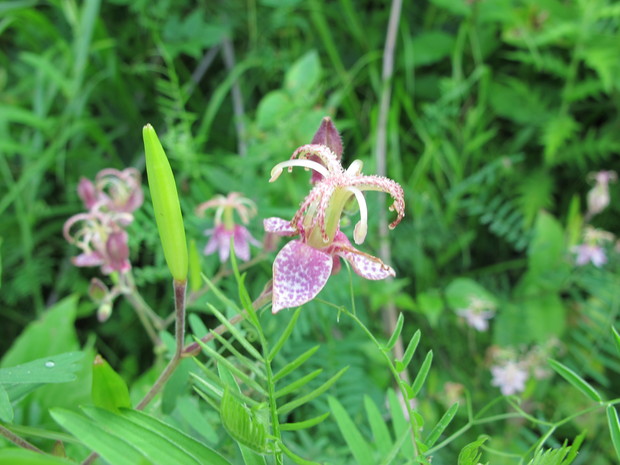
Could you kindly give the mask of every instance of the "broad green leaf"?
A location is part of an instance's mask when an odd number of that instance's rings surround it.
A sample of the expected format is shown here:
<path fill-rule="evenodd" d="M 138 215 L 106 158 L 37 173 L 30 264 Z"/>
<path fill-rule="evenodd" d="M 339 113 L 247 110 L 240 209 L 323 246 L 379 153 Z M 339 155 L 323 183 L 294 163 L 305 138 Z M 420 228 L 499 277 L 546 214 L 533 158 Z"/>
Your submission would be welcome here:
<path fill-rule="evenodd" d="M 372 449 L 359 430 L 345 409 L 336 398 L 329 396 L 328 400 L 330 408 L 337 422 L 339 428 L 356 461 L 360 465 L 376 465 L 374 458 Z"/>
<path fill-rule="evenodd" d="M 41 454 L 33 451 L 23 449 L 11 448 L 8 448 L 0 450 L 0 464 L 7 465 L 75 465 L 75 462 L 57 457 L 54 456 Z"/>
<path fill-rule="evenodd" d="M 269 447 L 265 425 L 261 423 L 255 414 L 230 393 L 230 389 L 226 388 L 223 395 L 220 406 L 220 416 L 222 423 L 226 430 L 234 440 L 256 452 L 262 454 L 267 453 Z"/>
<path fill-rule="evenodd" d="M 266 94 L 259 103 L 256 113 L 256 120 L 259 127 L 263 129 L 268 129 L 273 127 L 284 118 L 286 118 L 294 107 L 294 103 L 293 102 L 287 93 L 281 90 L 275 90 Z"/>
<path fill-rule="evenodd" d="M 349 367 L 348 366 L 343 368 L 323 384 L 309 393 L 303 396 L 293 400 L 285 404 L 277 409 L 278 414 L 285 414 L 306 403 L 314 399 L 326 391 L 346 372 Z"/>
<path fill-rule="evenodd" d="M 375 443 L 382 456 L 386 456 L 389 452 L 392 445 L 392 440 L 387 426 L 379 410 L 370 397 L 364 395 L 364 404 L 369 423 Z"/>
<path fill-rule="evenodd" d="M 602 399 L 599 393 L 588 383 L 576 373 L 572 370 L 559 362 L 549 358 L 548 363 L 553 369 L 572 385 L 589 398 L 597 402 L 601 402 Z"/>
<path fill-rule="evenodd" d="M 618 414 L 614 406 L 608 404 L 606 411 L 610 433 L 611 439 L 617 456 L 620 461 L 620 421 L 618 417 Z"/>
<path fill-rule="evenodd" d="M 82 352 L 71 352 L 44 358 L 13 367 L 0 369 L 0 384 L 32 384 L 55 383 L 62 383 L 76 380 L 75 372 L 80 367 L 75 364 L 82 359 L 84 355 Z"/>
<path fill-rule="evenodd" d="M 431 366 L 433 357 L 433 351 L 429 350 L 412 384 L 413 397 L 417 396 L 423 385 L 425 381 Z"/>
<path fill-rule="evenodd" d="M 7 392 L 4 388 L 2 384 L 0 384 L 0 421 L 10 423 L 13 421 L 14 414 L 12 406 L 11 401 Z"/>
<path fill-rule="evenodd" d="M 273 381 L 276 382 L 284 377 L 293 371 L 300 366 L 312 356 L 312 355 L 321 347 L 317 345 L 307 350 L 299 356 L 294 360 L 285 365 L 279 372 L 274 375 Z"/>
<path fill-rule="evenodd" d="M 410 52 L 412 63 L 416 66 L 426 66 L 440 61 L 451 55 L 455 40 L 455 35 L 438 30 L 428 30 L 419 34 L 413 38 L 411 46 L 406 50 Z"/>
<path fill-rule="evenodd" d="M 96 452 L 111 465 L 126 465 L 147 464 L 149 462 L 139 449 L 124 439 L 111 432 L 106 429 L 105 425 L 100 425 L 89 418 L 74 412 L 62 409 L 53 409 L 50 414 L 58 424 L 71 433 L 88 447 Z"/>
<path fill-rule="evenodd" d="M 97 355 L 93 363 L 92 376 L 92 398 L 94 405 L 108 410 L 115 411 L 122 407 L 130 407 L 131 405 L 127 384 L 125 382 L 101 356 Z"/>
<path fill-rule="evenodd" d="M 290 423 L 285 423 L 280 425 L 280 429 L 283 431 L 293 431 L 310 428 L 324 421 L 330 415 L 329 411 L 323 414 L 300 422 Z"/>
<path fill-rule="evenodd" d="M 182 432 L 165 423 L 142 412 L 134 410 L 123 409 L 122 414 L 126 419 L 151 431 L 170 441 L 183 450 L 188 452 L 195 458 L 205 464 L 214 465 L 229 465 L 228 461 L 222 457 L 219 453 Z"/>
<path fill-rule="evenodd" d="M 118 438 L 122 438 L 138 451 L 151 462 L 165 464 L 201 465 L 200 459 L 173 442 L 172 438 L 157 429 L 152 429 L 139 423 L 135 423 L 124 416 L 96 407 L 82 407 L 83 412 L 93 420 L 95 424 L 100 425 Z"/>
<path fill-rule="evenodd" d="M 311 50 L 292 64 L 286 73 L 284 85 L 285 89 L 289 91 L 292 96 L 309 93 L 318 83 L 322 73 L 321 65 L 318 54 L 316 50 Z"/>
<path fill-rule="evenodd" d="M 406 369 L 412 358 L 415 353 L 417 347 L 421 337 L 421 333 L 419 328 L 414 334 L 410 340 L 404 353 L 402 361 L 396 361 L 396 367 L 397 371 L 401 372 Z"/>
<path fill-rule="evenodd" d="M 402 313 L 399 314 L 395 328 L 390 338 L 384 347 L 384 350 L 388 351 L 392 349 L 396 343 L 401 333 L 404 322 L 404 317 Z"/>
<path fill-rule="evenodd" d="M 430 325 L 434 327 L 438 324 L 439 318 L 444 310 L 445 305 L 440 292 L 436 289 L 432 289 L 419 293 L 416 297 L 416 311 L 425 315 L 428 320 Z"/>
<path fill-rule="evenodd" d="M 40 318 L 30 323 L 14 342 L 11 347 L 2 357 L 0 367 L 8 367 L 22 364 L 55 354 L 79 350 L 79 344 L 74 327 L 77 305 L 77 296 L 71 296 L 60 301 L 43 313 Z"/>
<path fill-rule="evenodd" d="M 435 426 L 429 433 L 424 442 L 428 447 L 432 447 L 439 438 L 443 432 L 451 422 L 458 410 L 459 404 L 458 402 L 455 402 L 444 414 L 437 424 Z"/>

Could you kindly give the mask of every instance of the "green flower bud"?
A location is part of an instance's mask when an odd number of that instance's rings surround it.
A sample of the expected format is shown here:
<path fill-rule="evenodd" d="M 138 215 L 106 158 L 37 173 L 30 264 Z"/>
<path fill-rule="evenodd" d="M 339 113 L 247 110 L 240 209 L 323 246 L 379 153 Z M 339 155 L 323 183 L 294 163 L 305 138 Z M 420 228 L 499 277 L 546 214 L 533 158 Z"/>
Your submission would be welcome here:
<path fill-rule="evenodd" d="M 186 281 L 188 272 L 188 254 L 184 226 L 174 176 L 165 153 L 154 129 L 151 125 L 147 124 L 143 129 L 143 138 L 145 147 L 147 176 L 157 225 L 166 261 L 174 279 L 181 282 Z"/>

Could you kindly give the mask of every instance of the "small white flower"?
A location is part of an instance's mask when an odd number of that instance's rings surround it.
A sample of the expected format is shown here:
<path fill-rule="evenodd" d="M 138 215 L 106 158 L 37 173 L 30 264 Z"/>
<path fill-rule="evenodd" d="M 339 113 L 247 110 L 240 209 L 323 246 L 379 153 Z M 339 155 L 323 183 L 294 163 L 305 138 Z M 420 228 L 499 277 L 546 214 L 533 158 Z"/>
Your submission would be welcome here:
<path fill-rule="evenodd" d="M 511 395 L 524 391 L 526 382 L 528 378 L 528 373 L 523 364 L 513 361 L 508 361 L 501 365 L 491 367 L 491 371 L 493 378 L 491 384 L 500 388 L 501 393 L 504 395 Z"/>
<path fill-rule="evenodd" d="M 489 326 L 488 320 L 492 318 L 495 314 L 495 305 L 491 302 L 479 298 L 475 296 L 471 296 L 469 306 L 463 309 L 457 309 L 456 312 L 459 316 L 463 317 L 468 325 L 479 331 L 486 331 Z"/>

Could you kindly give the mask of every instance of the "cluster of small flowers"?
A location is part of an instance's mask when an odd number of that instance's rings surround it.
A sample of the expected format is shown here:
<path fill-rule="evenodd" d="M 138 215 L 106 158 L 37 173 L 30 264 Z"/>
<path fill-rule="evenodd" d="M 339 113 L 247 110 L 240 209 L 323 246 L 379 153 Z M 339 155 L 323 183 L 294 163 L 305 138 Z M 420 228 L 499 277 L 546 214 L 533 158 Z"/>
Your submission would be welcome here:
<path fill-rule="evenodd" d="M 613 234 L 593 227 L 590 225 L 586 225 L 583 232 L 583 242 L 573 247 L 572 252 L 576 254 L 575 263 L 579 266 L 583 266 L 591 262 L 595 267 L 600 267 L 607 263 L 607 257 L 605 249 L 606 244 L 613 242 L 614 238 Z M 595 173 L 590 173 L 589 178 L 593 180 L 595 184 L 593 188 L 587 193 L 587 203 L 588 209 L 584 219 L 588 221 L 594 216 L 600 213 L 609 205 L 610 201 L 609 184 L 617 180 L 617 174 L 613 171 L 602 171 Z"/>
<path fill-rule="evenodd" d="M 106 275 L 116 272 L 123 274 L 131 269 L 129 254 L 127 227 L 133 220 L 133 212 L 143 204 L 143 195 L 139 172 L 131 167 L 121 171 L 114 169 L 104 169 L 97 174 L 94 182 L 83 177 L 79 182 L 77 191 L 87 211 L 72 216 L 64 223 L 63 234 L 68 242 L 75 245 L 81 250 L 80 254 L 72 258 L 72 263 L 79 267 L 88 267 L 99 266 L 102 273 Z M 89 293 L 95 302 L 100 305 L 98 315 L 101 322 L 110 316 L 112 302 L 118 291 L 110 291 L 98 278 L 93 278 Z"/>
<path fill-rule="evenodd" d="M 492 365 L 490 369 L 492 377 L 491 384 L 499 388 L 502 395 L 512 395 L 520 393 L 525 390 L 527 380 L 532 376 L 539 380 L 549 377 L 551 373 L 547 368 L 546 361 L 552 351 L 558 348 L 559 341 L 552 339 L 543 345 L 535 346 L 523 354 L 519 354 L 516 350 L 494 346 L 489 349 L 489 355 L 492 361 Z"/>

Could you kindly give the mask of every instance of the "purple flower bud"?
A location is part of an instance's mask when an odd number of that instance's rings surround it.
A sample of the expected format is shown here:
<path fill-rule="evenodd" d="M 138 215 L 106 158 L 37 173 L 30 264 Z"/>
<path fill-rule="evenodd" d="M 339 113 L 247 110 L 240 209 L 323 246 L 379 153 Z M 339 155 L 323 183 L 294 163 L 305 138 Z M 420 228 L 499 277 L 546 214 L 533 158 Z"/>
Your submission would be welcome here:
<path fill-rule="evenodd" d="M 115 271 L 124 272 L 130 270 L 131 266 L 129 260 L 129 249 L 127 244 L 128 236 L 126 232 L 121 230 L 111 232 L 106 243 L 106 251 L 107 257 L 106 264 L 102 267 L 105 274 Z"/>
<path fill-rule="evenodd" d="M 336 155 L 336 159 L 340 160 L 342 156 L 343 150 L 342 140 L 338 131 L 329 117 L 324 117 L 310 144 L 322 145 L 327 147 Z M 312 171 L 311 183 L 314 184 L 318 183 L 323 177 L 323 175 L 317 171 Z M 311 155 L 308 159 L 322 164 L 321 158 L 315 155 Z"/>

